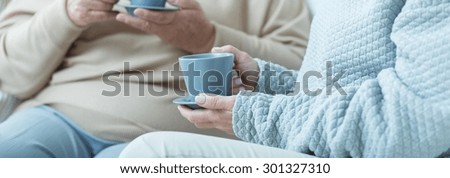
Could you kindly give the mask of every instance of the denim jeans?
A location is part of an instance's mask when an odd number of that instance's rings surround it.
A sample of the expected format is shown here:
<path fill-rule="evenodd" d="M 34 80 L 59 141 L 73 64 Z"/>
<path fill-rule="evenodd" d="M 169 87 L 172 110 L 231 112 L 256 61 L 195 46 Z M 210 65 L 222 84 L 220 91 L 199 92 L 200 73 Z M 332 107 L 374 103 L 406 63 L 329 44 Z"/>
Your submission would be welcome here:
<path fill-rule="evenodd" d="M 54 157 L 61 158 L 89 158 L 93 157 L 106 148 L 113 147 L 119 143 L 98 138 L 83 130 L 63 114 L 48 106 L 40 106 L 16 112 L 4 122 L 0 124 L 0 157 L 12 158 L 50 158 Z M 110 152 L 107 154 L 116 154 L 116 158 L 121 150 L 116 149 L 115 152 Z M 115 157 L 112 155 L 106 155 L 104 153 L 102 157 Z"/>

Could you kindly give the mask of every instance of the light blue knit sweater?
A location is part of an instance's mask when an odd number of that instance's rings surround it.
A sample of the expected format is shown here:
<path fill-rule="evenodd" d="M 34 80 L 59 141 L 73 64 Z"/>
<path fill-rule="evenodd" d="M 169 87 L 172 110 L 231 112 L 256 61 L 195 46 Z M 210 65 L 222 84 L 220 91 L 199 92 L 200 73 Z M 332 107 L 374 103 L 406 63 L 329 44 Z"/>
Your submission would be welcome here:
<path fill-rule="evenodd" d="M 293 72 L 289 75 L 279 75 L 287 69 L 277 65 L 269 65 L 265 62 L 258 61 L 261 71 L 258 93 L 243 92 L 238 95 L 233 116 L 234 130 L 237 136 L 246 141 L 315 155 L 321 157 L 428 157 L 447 156 L 446 152 L 450 147 L 450 0 L 330 0 L 325 5 L 319 8 L 313 22 L 310 42 L 304 64 L 299 72 Z M 325 95 L 326 79 L 312 78 L 309 83 L 310 90 L 324 89 L 320 96 L 309 96 L 303 92 L 289 96 L 284 94 L 294 91 L 296 78 L 304 76 L 308 71 L 317 71 L 326 76 L 326 61 L 333 62 L 333 75 L 345 70 L 345 74 L 338 82 L 343 88 L 347 95 L 340 94 L 335 89 L 332 95 Z M 268 70 L 276 71 L 277 77 L 270 77 Z"/>

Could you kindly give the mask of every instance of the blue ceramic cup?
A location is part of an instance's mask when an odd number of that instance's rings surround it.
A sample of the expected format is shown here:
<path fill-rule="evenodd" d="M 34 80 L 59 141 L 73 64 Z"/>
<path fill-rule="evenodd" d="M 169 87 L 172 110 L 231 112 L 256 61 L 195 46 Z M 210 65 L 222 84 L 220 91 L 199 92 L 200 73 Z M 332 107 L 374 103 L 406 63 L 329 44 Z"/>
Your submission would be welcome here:
<path fill-rule="evenodd" d="M 167 0 L 131 0 L 131 5 L 138 6 L 157 7 L 165 7 L 166 1 Z"/>
<path fill-rule="evenodd" d="M 234 55 L 230 53 L 206 53 L 204 54 L 200 54 L 184 56 L 179 58 L 180 68 L 182 72 L 185 81 L 186 87 L 190 96 L 196 96 L 201 93 L 215 94 L 217 95 L 230 96 L 232 93 L 232 71 L 234 60 Z"/>

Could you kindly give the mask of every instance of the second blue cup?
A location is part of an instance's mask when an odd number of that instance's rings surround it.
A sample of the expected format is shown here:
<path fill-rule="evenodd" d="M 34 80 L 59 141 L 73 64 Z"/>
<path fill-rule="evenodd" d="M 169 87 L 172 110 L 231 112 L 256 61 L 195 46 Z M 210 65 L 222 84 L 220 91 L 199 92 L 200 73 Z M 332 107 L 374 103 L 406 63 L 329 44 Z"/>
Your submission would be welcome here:
<path fill-rule="evenodd" d="M 200 54 L 185 56 L 179 58 L 180 68 L 183 73 L 185 82 L 188 92 L 190 96 L 196 96 L 200 93 L 216 94 L 217 95 L 230 96 L 232 93 L 232 70 L 234 62 L 234 55 L 230 53 L 207 53 L 205 54 Z"/>

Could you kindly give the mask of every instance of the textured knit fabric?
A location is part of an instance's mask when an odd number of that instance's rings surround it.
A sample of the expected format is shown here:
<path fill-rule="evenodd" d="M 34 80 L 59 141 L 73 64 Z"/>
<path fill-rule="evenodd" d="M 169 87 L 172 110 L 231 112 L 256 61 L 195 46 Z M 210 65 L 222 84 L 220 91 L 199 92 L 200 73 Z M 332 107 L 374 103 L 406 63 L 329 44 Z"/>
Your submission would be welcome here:
<path fill-rule="evenodd" d="M 176 48 L 163 41 L 156 35 L 148 34 L 114 20 L 97 23 L 85 29 L 77 27 L 69 18 L 66 11 L 66 0 L 13 0 L 0 15 L 0 90 L 18 97 L 24 101 L 19 110 L 44 104 L 53 107 L 75 121 L 81 127 L 94 135 L 105 139 L 119 141 L 129 141 L 144 133 L 155 131 L 179 131 L 200 133 L 226 137 L 226 134 L 215 130 L 198 129 L 181 116 L 172 100 L 184 94 L 178 78 L 165 75 L 168 71 L 177 71 L 177 58 L 188 53 Z M 233 45 L 248 52 L 256 57 L 266 57 L 293 67 L 298 68 L 305 53 L 310 26 L 310 19 L 304 1 L 280 0 L 198 0 L 207 17 L 214 25 L 216 31 L 215 46 Z M 113 72 L 120 75 L 108 77 L 120 86 L 114 87 L 105 83 L 102 79 L 107 72 Z M 102 95 L 103 91 L 120 90 L 116 88 L 121 88 L 121 93 L 114 97 Z M 138 80 L 136 76 L 137 71 L 144 74 L 143 80 Z M 125 96 L 125 88 L 129 88 L 129 96 Z M 125 68 L 125 62 L 129 62 L 129 68 Z M 116 10 L 125 10 L 117 5 Z M 147 90 L 154 90 L 151 94 Z M 175 76 L 181 73 L 175 72 Z"/>
<path fill-rule="evenodd" d="M 259 61 L 261 72 L 259 93 L 241 92 L 237 99 L 233 116 L 234 130 L 238 137 L 250 142 L 311 154 L 321 157 L 439 157 L 450 148 L 450 1 L 418 0 L 369 0 L 365 1 L 353 0 L 332 0 L 317 10 L 313 24 L 310 42 L 304 63 L 298 74 L 286 71 L 284 67 L 272 65 Z M 303 78 L 310 70 L 322 73 L 323 77 L 311 77 L 308 84 L 310 90 L 322 89 L 322 94 L 315 96 L 302 92 L 284 95 L 295 91 L 295 77 Z M 343 87 L 345 94 L 340 93 L 334 87 L 332 94 L 326 95 L 326 87 L 334 83 L 326 81 L 326 60 L 333 63 L 332 71 L 333 77 L 342 71 L 346 73 L 336 82 Z M 275 71 L 276 76 L 267 70 Z"/>

